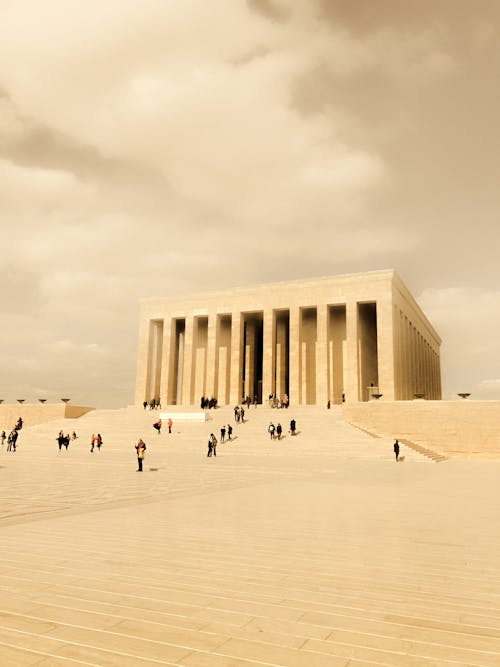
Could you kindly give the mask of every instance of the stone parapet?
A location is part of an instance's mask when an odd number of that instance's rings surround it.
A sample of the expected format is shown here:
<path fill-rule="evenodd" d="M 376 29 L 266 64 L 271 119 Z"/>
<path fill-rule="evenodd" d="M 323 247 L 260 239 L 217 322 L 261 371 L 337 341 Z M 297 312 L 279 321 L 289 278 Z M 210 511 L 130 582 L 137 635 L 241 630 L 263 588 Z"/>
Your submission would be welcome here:
<path fill-rule="evenodd" d="M 454 401 L 429 401 L 425 400 L 403 401 L 371 401 L 367 403 L 350 404 L 343 407 L 343 416 L 348 422 L 374 433 L 395 438 L 408 440 L 441 453 L 451 458 L 500 459 L 500 401 L 476 401 L 467 399 Z"/>
<path fill-rule="evenodd" d="M 4 430 L 8 433 L 15 425 L 20 417 L 22 418 L 25 426 L 27 427 L 49 422 L 58 419 L 76 419 L 96 408 L 64 404 L 36 403 L 24 403 L 22 404 L 14 403 L 8 404 L 0 404 L 0 430 Z"/>

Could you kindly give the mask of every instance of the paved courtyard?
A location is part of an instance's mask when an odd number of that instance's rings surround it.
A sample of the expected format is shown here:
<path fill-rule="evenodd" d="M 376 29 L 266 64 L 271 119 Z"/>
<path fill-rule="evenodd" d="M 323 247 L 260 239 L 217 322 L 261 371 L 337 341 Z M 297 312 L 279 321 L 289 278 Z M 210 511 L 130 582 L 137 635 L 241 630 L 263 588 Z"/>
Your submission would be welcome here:
<path fill-rule="evenodd" d="M 93 412 L 80 419 L 22 429 L 17 453 L 0 452 L 0 666 L 128 666 L 179 665 L 187 667 L 317 666 L 362 667 L 373 665 L 424 667 L 500 666 L 499 463 L 456 461 L 435 463 L 403 446 L 404 462 L 395 464 L 391 441 L 378 440 L 344 423 L 336 410 L 275 411 L 261 407 L 247 411 L 248 423 L 235 426 L 230 409 L 217 410 L 207 424 L 174 424 L 174 433 L 157 436 L 151 426 L 158 414 L 137 409 Z M 206 457 L 207 435 L 229 421 L 234 425 L 236 441 L 218 446 L 217 459 Z M 298 419 L 299 436 L 271 442 L 265 430 L 270 419 L 286 426 L 293 415 Z M 137 473 L 134 444 L 141 434 L 148 446 L 143 474 Z M 79 433 L 79 438 L 59 454 L 55 438 L 60 428 Z M 90 434 L 100 431 L 104 441 L 102 452 L 89 453 Z"/>

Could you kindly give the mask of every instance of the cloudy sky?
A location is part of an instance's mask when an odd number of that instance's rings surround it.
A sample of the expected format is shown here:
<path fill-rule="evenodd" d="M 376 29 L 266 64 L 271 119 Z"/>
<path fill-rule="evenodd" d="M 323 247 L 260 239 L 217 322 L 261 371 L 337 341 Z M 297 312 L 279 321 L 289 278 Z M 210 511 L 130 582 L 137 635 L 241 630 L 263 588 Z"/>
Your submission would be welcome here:
<path fill-rule="evenodd" d="M 396 268 L 442 337 L 444 397 L 469 390 L 475 398 L 500 398 L 500 127 L 500 4 L 494 0 L 169 0 L 0 0 L 0 396 L 4 400 L 71 397 L 73 403 L 113 407 L 132 403 L 136 356 L 138 300 L 144 296 L 388 268 Z"/>

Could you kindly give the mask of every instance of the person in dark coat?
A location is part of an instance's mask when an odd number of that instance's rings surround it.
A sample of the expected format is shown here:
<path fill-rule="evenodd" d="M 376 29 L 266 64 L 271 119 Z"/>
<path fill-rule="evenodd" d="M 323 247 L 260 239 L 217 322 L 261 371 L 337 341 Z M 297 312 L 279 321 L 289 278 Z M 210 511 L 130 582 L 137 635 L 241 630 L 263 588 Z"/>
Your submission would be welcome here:
<path fill-rule="evenodd" d="M 294 419 L 293 418 L 290 422 L 290 432 L 293 437 L 295 435 L 296 427 L 296 420 Z"/>
<path fill-rule="evenodd" d="M 396 460 L 397 462 L 399 458 L 400 446 L 398 440 L 396 439 L 393 447 L 395 455 Z"/>

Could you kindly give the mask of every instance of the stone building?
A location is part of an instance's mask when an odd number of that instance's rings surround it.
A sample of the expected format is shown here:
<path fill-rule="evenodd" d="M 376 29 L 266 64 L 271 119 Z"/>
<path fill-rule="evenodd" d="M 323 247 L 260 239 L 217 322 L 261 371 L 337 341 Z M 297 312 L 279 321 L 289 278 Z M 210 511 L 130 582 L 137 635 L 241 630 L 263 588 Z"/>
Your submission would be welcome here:
<path fill-rule="evenodd" d="M 162 405 L 199 406 L 201 396 L 217 397 L 219 404 L 236 404 L 248 395 L 260 402 L 272 394 L 280 397 L 287 394 L 292 405 L 337 403 L 368 400 L 376 393 L 383 394 L 382 400 L 411 400 L 419 393 L 428 399 L 441 399 L 440 338 L 396 272 L 390 270 L 277 283 L 162 298 L 141 299 L 136 395 L 136 403 L 160 397 Z"/>

